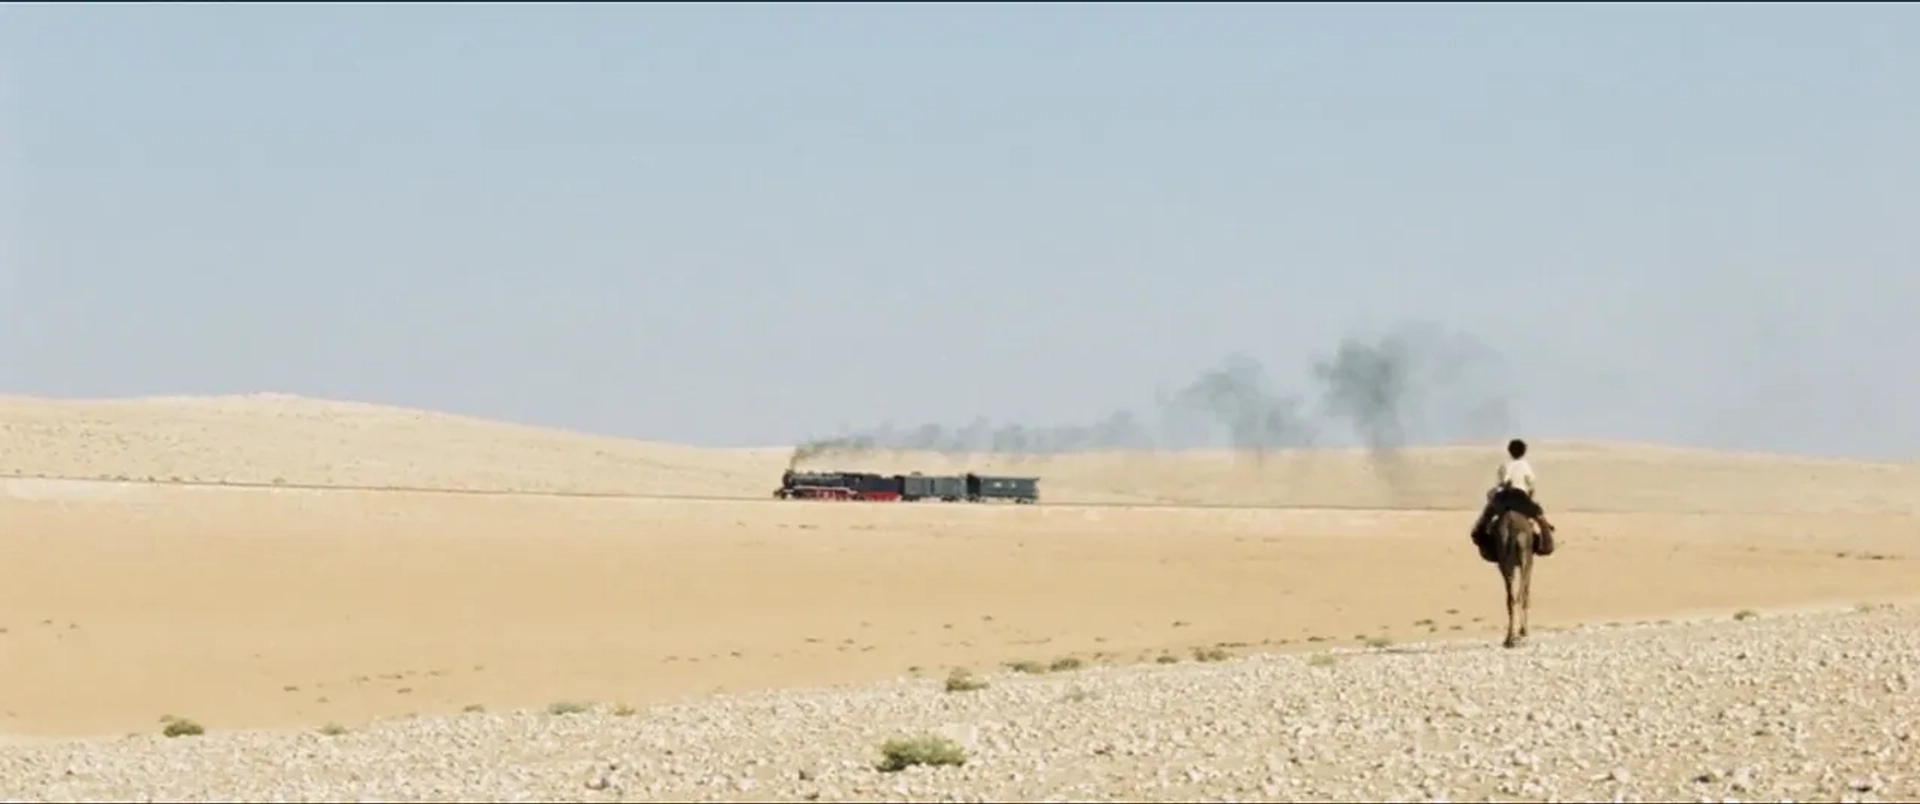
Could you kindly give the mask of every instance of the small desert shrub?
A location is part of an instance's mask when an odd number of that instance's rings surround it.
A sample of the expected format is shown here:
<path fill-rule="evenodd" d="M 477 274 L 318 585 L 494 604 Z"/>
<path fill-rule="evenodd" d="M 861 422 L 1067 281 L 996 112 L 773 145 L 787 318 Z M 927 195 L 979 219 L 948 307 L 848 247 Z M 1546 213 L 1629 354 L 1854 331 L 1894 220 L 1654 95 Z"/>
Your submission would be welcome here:
<path fill-rule="evenodd" d="M 319 733 L 326 736 L 339 736 L 348 732 L 347 728 L 335 722 L 330 722 L 325 724 L 318 729 Z"/>
<path fill-rule="evenodd" d="M 950 693 L 979 691 L 988 687 L 987 682 L 972 675 L 970 671 L 963 668 L 956 668 L 950 673 L 945 682 L 945 690 Z"/>
<path fill-rule="evenodd" d="M 1083 661 L 1077 657 L 1068 656 L 1054 660 L 1049 666 L 1049 671 L 1054 672 L 1067 672 L 1077 670 L 1083 668 Z"/>
<path fill-rule="evenodd" d="M 1393 642 L 1390 638 L 1383 636 L 1374 636 L 1366 638 L 1365 643 L 1367 647 L 1375 649 L 1383 649 L 1391 646 Z"/>
<path fill-rule="evenodd" d="M 1744 609 L 1737 612 L 1733 615 L 1733 619 L 1737 621 L 1745 621 L 1759 617 L 1758 613 L 1750 609 Z"/>
<path fill-rule="evenodd" d="M 637 713 L 637 709 L 630 704 L 622 702 L 615 705 L 611 711 L 614 716 L 621 717 L 626 717 L 631 716 Z"/>
<path fill-rule="evenodd" d="M 550 704 L 547 710 L 549 714 L 557 716 L 579 714 L 590 711 L 591 705 L 585 702 L 571 701 L 562 701 Z"/>
<path fill-rule="evenodd" d="M 1175 664 L 1180 661 L 1179 657 L 1169 653 L 1159 655 L 1155 660 L 1157 664 Z"/>
<path fill-rule="evenodd" d="M 171 738 L 186 736 L 199 736 L 204 734 L 204 727 L 191 720 L 169 716 L 163 719 L 164 724 L 162 732 L 164 736 Z"/>
<path fill-rule="evenodd" d="M 1014 672 L 1030 674 L 1040 674 L 1047 672 L 1047 666 L 1040 662 L 1032 660 L 1018 660 L 1006 663 L 1006 667 Z"/>
<path fill-rule="evenodd" d="M 1198 648 L 1194 650 L 1194 658 L 1201 662 L 1218 662 L 1231 658 L 1231 654 L 1227 649 L 1216 646 L 1214 647 Z"/>
<path fill-rule="evenodd" d="M 883 772 L 897 772 L 913 766 L 961 766 L 967 761 L 964 749 L 955 742 L 941 737 L 928 735 L 914 738 L 891 739 L 881 747 L 882 760 L 876 768 Z"/>
<path fill-rule="evenodd" d="M 462 711 L 466 713 L 481 713 L 485 711 L 485 707 L 483 705 L 475 703 L 464 706 Z"/>

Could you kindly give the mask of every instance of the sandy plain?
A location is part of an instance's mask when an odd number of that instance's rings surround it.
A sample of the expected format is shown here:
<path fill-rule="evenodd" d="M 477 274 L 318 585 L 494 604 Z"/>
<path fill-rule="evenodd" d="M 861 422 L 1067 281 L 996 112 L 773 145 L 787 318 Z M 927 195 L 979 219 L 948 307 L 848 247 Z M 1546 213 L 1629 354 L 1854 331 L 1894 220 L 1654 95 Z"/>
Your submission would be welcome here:
<path fill-rule="evenodd" d="M 1358 453 L 1327 451 L 1250 459 L 1226 455 L 1103 455 L 972 464 L 1043 476 L 1043 505 L 779 503 L 768 499 L 787 451 L 701 449 L 598 438 L 424 412 L 278 396 L 88 402 L 0 399 L 0 575 L 0 730 L 18 736 L 79 736 L 151 731 L 162 715 L 190 716 L 213 729 L 358 724 L 389 716 L 535 706 L 562 699 L 651 703 L 721 692 L 939 676 L 955 666 L 989 669 L 1019 660 L 1128 664 L 1215 646 L 1236 653 L 1312 650 L 1378 639 L 1495 640 L 1503 623 L 1497 575 L 1474 557 L 1463 533 L 1497 454 L 1493 445 L 1410 451 L 1385 470 Z M 1920 467 L 1802 460 L 1649 447 L 1544 443 L 1536 460 L 1566 546 L 1539 566 L 1534 623 L 1547 630 L 1586 623 L 1653 621 L 1683 614 L 1894 600 L 1920 593 L 1920 565 L 1914 559 Z M 956 464 L 941 456 L 889 455 L 828 459 L 846 466 L 944 471 Z"/>
<path fill-rule="evenodd" d="M 937 455 L 830 456 L 821 462 L 847 469 L 1015 472 L 1042 476 L 1043 505 L 806 503 L 769 499 L 788 450 L 706 450 L 602 438 L 380 406 L 267 396 L 93 402 L 0 398 L 0 798 L 27 800 L 1068 800 L 1573 799 L 1778 798 L 1873 801 L 1913 796 L 1915 608 L 1881 606 L 1920 595 L 1920 467 L 1545 440 L 1535 460 L 1564 545 L 1537 570 L 1534 646 L 1502 652 L 1500 584 L 1464 537 L 1498 445 L 1410 450 L 1387 462 L 1351 451 L 956 459 Z M 964 767 L 884 774 L 871 765 L 879 739 L 918 730 L 954 735 L 972 756 Z M 207 736 L 179 741 L 157 736 L 164 719 L 201 723 Z M 992 681 L 973 693 L 940 689 L 954 667 Z M 1020 662 L 1072 668 L 1036 676 L 1008 671 Z"/>

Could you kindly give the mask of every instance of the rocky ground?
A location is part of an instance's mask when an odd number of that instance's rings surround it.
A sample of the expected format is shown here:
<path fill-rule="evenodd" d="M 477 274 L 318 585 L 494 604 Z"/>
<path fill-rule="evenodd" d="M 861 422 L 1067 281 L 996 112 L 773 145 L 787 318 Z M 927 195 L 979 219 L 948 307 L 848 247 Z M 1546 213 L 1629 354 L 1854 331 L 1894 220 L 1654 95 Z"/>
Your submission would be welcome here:
<path fill-rule="evenodd" d="M 729 697 L 635 711 L 607 705 L 396 720 L 349 731 L 244 732 L 0 746 L 0 799 L 19 800 L 633 801 L 637 800 L 1168 801 L 1349 800 L 1920 801 L 1920 697 L 1920 610 L 1884 607 L 1830 613 L 1762 616 L 1690 624 L 1611 627 L 1541 635 L 1517 651 L 1469 642 L 1026 674 L 994 671 L 952 692 L 943 679 L 905 681 L 879 687 Z M 963 764 L 882 771 L 882 744 L 892 738 L 948 739 L 964 753 Z"/>

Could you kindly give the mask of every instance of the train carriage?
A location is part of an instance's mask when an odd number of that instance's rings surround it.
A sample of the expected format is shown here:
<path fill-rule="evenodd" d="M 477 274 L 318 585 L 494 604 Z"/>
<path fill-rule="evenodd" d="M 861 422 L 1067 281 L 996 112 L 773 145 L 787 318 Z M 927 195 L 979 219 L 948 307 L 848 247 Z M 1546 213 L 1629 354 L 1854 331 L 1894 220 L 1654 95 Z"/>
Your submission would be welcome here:
<path fill-rule="evenodd" d="M 961 501 L 967 497 L 967 485 L 964 478 L 959 476 L 928 476 L 916 473 L 903 477 L 902 500 L 913 501 L 932 499 L 948 502 Z"/>
<path fill-rule="evenodd" d="M 1018 503 L 1033 503 L 1038 501 L 1038 477 L 1004 477 L 969 474 L 964 476 L 968 500 L 978 502 L 1000 500 L 1006 500 Z"/>

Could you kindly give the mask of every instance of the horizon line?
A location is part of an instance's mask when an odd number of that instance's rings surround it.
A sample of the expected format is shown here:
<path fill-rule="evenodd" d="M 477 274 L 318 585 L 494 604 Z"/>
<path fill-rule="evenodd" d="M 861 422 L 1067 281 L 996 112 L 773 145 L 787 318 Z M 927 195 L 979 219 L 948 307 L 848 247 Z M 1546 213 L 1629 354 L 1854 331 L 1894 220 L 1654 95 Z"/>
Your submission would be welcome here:
<path fill-rule="evenodd" d="M 742 446 L 714 446 L 679 441 L 631 436 L 433 408 L 315 394 L 265 390 L 244 392 L 149 394 L 112 397 L 0 393 L 0 404 L 17 403 L 52 405 L 124 405 L 234 401 L 286 401 L 372 408 L 466 420 L 496 426 L 532 429 L 575 436 L 674 448 L 728 452 L 786 451 L 832 439 L 812 439 L 795 443 Z M 1186 447 L 1108 447 L 1039 452 L 983 450 L 950 451 L 928 448 L 880 447 L 848 451 L 853 455 L 929 455 L 954 457 L 1002 456 L 1034 458 L 1128 454 L 1203 457 L 1262 454 L 1278 458 L 1305 453 L 1368 453 L 1372 447 L 1310 444 L 1257 450 L 1224 446 Z M 1576 436 L 1554 437 L 1527 437 L 1529 444 L 1565 449 L 1662 451 L 1779 460 L 1901 466 L 1920 464 L 1920 458 L 1889 459 L 1857 458 L 1749 448 L 1717 448 L 1658 441 L 1620 440 Z M 1482 441 L 1457 440 L 1408 444 L 1379 452 L 1387 456 L 1404 452 L 1461 450 L 1485 447 L 1498 451 L 1505 437 Z"/>

